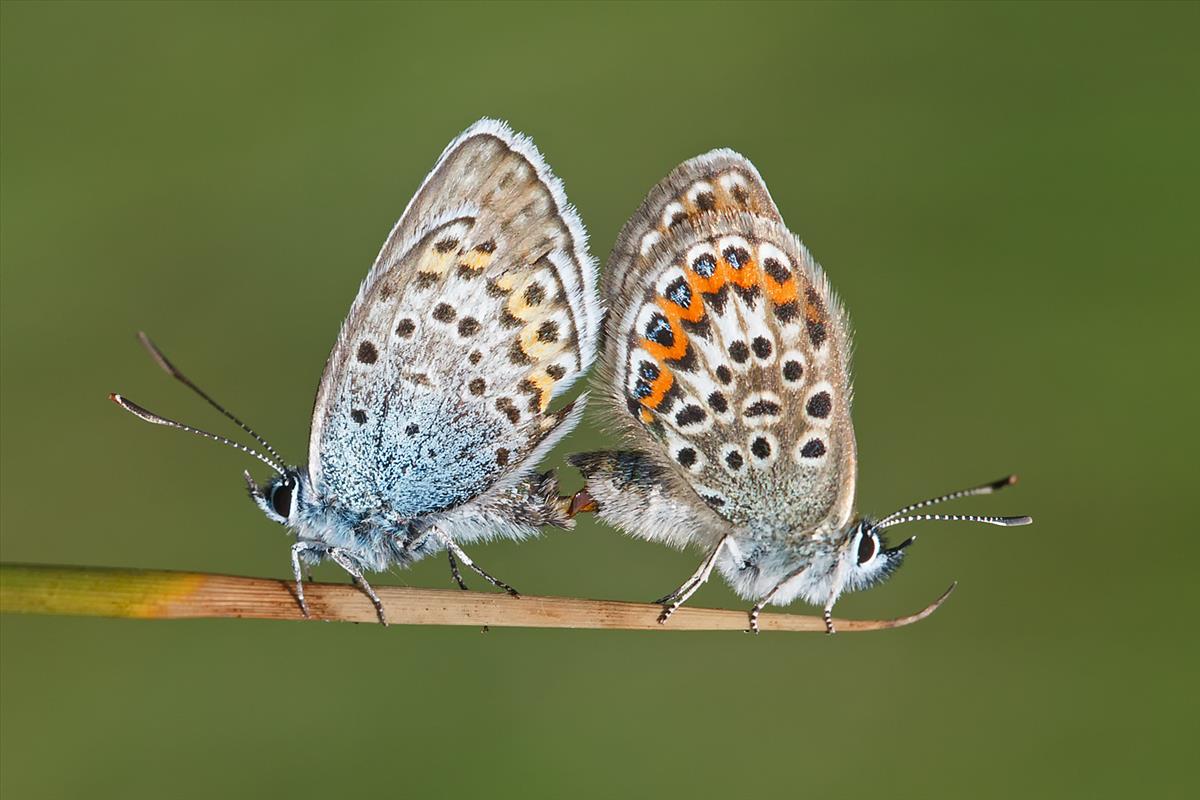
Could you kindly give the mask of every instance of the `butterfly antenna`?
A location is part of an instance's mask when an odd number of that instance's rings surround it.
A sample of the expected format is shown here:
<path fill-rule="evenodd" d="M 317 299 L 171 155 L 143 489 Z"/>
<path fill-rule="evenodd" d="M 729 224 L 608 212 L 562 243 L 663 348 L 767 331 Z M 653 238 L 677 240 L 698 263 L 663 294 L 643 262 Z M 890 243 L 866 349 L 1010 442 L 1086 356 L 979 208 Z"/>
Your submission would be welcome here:
<path fill-rule="evenodd" d="M 956 491 L 908 505 L 890 514 L 880 521 L 881 526 L 893 519 L 909 513 L 918 509 L 962 498 L 990 494 L 1017 483 L 1018 479 L 1017 475 L 1011 474 L 1002 479 L 968 489 Z"/>
<path fill-rule="evenodd" d="M 201 397 L 213 407 L 255 439 L 273 458 L 282 463 L 286 460 L 261 436 L 217 402 L 176 368 L 144 332 L 139 331 L 137 335 L 140 342 L 159 366 L 169 375 L 182 383 Z"/>
<path fill-rule="evenodd" d="M 917 514 L 904 517 L 893 518 L 888 521 L 879 523 L 876 527 L 881 530 L 907 523 L 921 521 L 964 521 L 984 523 L 1004 527 L 1021 526 L 1031 524 L 1033 520 L 1028 516 L 1015 516 L 1011 517 L 999 516 L 926 514 Z"/>
<path fill-rule="evenodd" d="M 266 456 L 251 448 L 226 438 L 161 416 L 149 411 L 116 393 L 111 393 L 108 398 L 119 406 L 143 420 L 150 423 L 179 429 L 220 443 L 235 448 L 252 456 L 273 469 L 281 475 L 285 475 L 284 468 Z"/>

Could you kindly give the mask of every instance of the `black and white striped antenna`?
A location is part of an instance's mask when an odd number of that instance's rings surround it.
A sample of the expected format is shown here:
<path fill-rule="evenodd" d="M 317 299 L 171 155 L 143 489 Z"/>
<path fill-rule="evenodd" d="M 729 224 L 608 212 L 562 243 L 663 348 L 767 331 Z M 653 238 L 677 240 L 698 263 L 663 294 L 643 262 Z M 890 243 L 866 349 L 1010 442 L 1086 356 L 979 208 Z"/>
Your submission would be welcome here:
<path fill-rule="evenodd" d="M 225 437 L 164 417 L 148 410 L 117 393 L 111 393 L 108 398 L 127 411 L 147 422 L 179 429 L 234 448 L 250 455 L 270 467 L 281 475 L 285 475 L 284 459 L 265 439 L 217 402 L 176 368 L 154 344 L 144 332 L 138 332 L 138 339 L 158 365 L 169 375 L 182 383 L 201 397 L 222 414 L 236 424 L 262 446 L 269 456 Z"/>
<path fill-rule="evenodd" d="M 1028 516 L 1000 516 L 925 514 L 911 514 L 910 512 L 952 500 L 968 497 L 990 494 L 1017 483 L 1017 476 L 1013 474 L 999 480 L 971 488 L 953 492 L 918 502 L 904 507 L 888 515 L 876 523 L 876 528 L 883 530 L 897 525 L 920 521 L 961 521 L 976 522 L 1006 527 L 1027 525 L 1032 523 L 1032 518 Z"/>

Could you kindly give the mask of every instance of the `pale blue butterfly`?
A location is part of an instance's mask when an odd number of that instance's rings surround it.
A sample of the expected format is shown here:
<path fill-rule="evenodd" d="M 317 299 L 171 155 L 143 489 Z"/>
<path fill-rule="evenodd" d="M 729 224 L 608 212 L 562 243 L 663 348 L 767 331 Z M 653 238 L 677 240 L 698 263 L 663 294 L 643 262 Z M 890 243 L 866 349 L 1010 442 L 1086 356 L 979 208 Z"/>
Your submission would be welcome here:
<path fill-rule="evenodd" d="M 265 449 L 266 454 L 153 413 L 114 393 L 111 399 L 144 420 L 185 430 L 242 449 L 279 473 L 261 486 L 245 473 L 251 497 L 269 518 L 286 526 L 298 538 L 291 551 L 297 598 L 306 615 L 301 568 L 329 558 L 346 570 L 374 603 L 383 621 L 383 607 L 362 573 L 410 563 L 431 553 L 447 549 L 454 578 L 464 588 L 455 560 L 463 562 L 498 587 L 517 593 L 473 563 L 460 545 L 500 537 L 522 539 L 535 535 L 543 524 L 571 527 L 570 501 L 559 497 L 553 476 L 531 474 L 541 458 L 580 420 L 585 397 L 555 412 L 549 406 L 593 362 L 602 313 L 596 294 L 596 268 L 582 223 L 534 144 L 498 120 L 482 119 L 450 143 L 394 227 L 356 297 L 329 358 L 316 395 L 306 466 L 288 467 L 269 444 L 187 379 L 143 336 L 143 340 L 160 365 L 237 423 Z"/>

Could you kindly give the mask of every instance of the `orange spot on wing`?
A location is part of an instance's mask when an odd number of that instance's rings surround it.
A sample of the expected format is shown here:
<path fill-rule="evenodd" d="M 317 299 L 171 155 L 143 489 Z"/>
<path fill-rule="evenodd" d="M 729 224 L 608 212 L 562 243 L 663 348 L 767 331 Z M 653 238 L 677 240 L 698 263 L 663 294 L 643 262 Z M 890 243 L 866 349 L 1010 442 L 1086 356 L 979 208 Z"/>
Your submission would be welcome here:
<path fill-rule="evenodd" d="M 722 256 L 720 263 L 727 269 L 729 277 L 729 281 L 742 288 L 749 288 L 759 282 L 760 271 L 757 261 L 751 258 L 738 270 L 733 269 Z"/>
<path fill-rule="evenodd" d="M 469 269 L 477 271 L 486 267 L 493 257 L 490 252 L 482 252 L 477 250 L 473 250 L 458 260 L 460 265 Z"/>
<path fill-rule="evenodd" d="M 691 322 L 699 322 L 704 316 L 705 312 L 703 303 L 698 293 L 693 290 L 691 305 L 686 309 L 661 295 L 656 298 L 657 303 L 671 322 L 673 331 L 676 327 L 675 320 L 685 320 Z"/>
<path fill-rule="evenodd" d="M 668 347 L 643 337 L 640 344 L 653 356 L 660 361 L 680 359 L 686 354 L 688 342 L 687 335 L 679 321 L 679 316 L 664 308 L 673 336 L 673 345 Z"/>
<path fill-rule="evenodd" d="M 824 308 L 824 304 L 814 288 L 808 287 L 805 293 L 804 312 L 806 321 L 814 323 L 820 323 L 824 321 L 825 312 Z"/>
<path fill-rule="evenodd" d="M 770 275 L 764 273 L 762 285 L 769 299 L 777 305 L 782 305 L 797 299 L 799 294 L 798 281 L 794 275 L 781 284 L 776 282 Z"/>
<path fill-rule="evenodd" d="M 694 294 L 715 294 L 728 282 L 730 269 L 728 265 L 723 259 L 714 257 L 716 266 L 713 275 L 706 278 L 695 272 L 689 263 L 685 271 L 685 275 Z"/>
<path fill-rule="evenodd" d="M 671 388 L 674 380 L 671 371 L 659 359 L 659 374 L 650 384 L 650 394 L 641 401 L 644 406 L 650 409 L 657 409 Z"/>

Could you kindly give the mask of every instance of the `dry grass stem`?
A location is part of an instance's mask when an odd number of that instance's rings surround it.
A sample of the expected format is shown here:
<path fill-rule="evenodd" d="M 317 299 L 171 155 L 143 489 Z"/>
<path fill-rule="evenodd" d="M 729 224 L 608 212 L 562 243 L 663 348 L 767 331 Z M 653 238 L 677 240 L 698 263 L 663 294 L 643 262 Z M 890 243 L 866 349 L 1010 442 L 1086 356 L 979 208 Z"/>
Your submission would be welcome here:
<path fill-rule="evenodd" d="M 303 620 L 290 581 L 185 572 L 40 565 L 0 565 L 0 610 L 4 613 L 79 615 L 146 619 L 235 618 Z M 699 630 L 747 630 L 747 611 L 683 607 L 663 626 L 656 622 L 662 607 L 653 604 L 525 595 L 518 599 L 494 592 L 375 586 L 390 623 L 404 625 L 455 625 L 509 627 L 644 630 L 670 631 Z M 350 584 L 307 583 L 304 592 L 315 620 L 377 623 L 376 613 L 369 599 Z M 838 630 L 844 632 L 887 629 L 911 624 L 927 617 L 942 604 L 954 587 L 916 614 L 889 620 L 834 620 Z M 759 618 L 762 630 L 824 632 L 826 626 L 820 617 L 768 612 Z"/>

